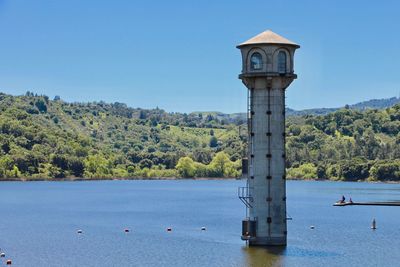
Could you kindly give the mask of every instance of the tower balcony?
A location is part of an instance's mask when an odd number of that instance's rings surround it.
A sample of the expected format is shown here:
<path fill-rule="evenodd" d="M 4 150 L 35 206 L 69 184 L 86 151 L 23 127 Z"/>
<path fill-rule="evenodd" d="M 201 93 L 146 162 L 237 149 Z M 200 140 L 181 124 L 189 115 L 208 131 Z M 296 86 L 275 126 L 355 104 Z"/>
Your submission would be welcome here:
<path fill-rule="evenodd" d="M 241 79 L 245 78 L 260 77 L 283 77 L 292 79 L 296 79 L 297 78 L 297 74 L 292 73 L 288 73 L 270 72 L 244 72 L 240 74 L 239 74 L 238 78 Z"/>

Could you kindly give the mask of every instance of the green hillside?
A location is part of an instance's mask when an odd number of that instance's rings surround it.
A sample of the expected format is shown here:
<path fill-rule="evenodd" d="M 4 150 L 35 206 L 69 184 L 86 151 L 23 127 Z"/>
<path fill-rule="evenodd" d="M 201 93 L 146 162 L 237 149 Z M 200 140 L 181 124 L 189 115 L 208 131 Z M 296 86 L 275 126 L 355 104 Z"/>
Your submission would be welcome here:
<path fill-rule="evenodd" d="M 375 180 L 400 180 L 400 104 L 383 110 L 370 110 L 360 111 L 349 109 L 342 109 L 324 116 L 315 116 L 289 117 L 287 123 L 288 138 L 286 144 L 288 159 L 288 176 L 304 178 L 324 178 L 353 181 L 366 179 Z"/>
<path fill-rule="evenodd" d="M 121 103 L 108 104 L 103 102 L 83 103 L 66 103 L 57 96 L 54 100 L 28 92 L 23 96 L 13 96 L 0 93 L 0 179 L 22 178 L 37 179 L 54 179 L 75 177 L 96 178 L 175 177 L 236 177 L 240 175 L 241 160 L 246 154 L 247 129 L 242 119 L 231 120 L 217 112 L 170 113 L 157 109 L 147 110 L 129 107 Z M 385 109 L 359 111 L 345 108 L 323 116 L 306 115 L 289 117 L 287 121 L 287 154 L 288 176 L 293 178 L 358 180 L 362 179 L 381 180 L 400 180 L 400 105 Z"/>
<path fill-rule="evenodd" d="M 192 114 L 168 113 L 159 109 L 147 110 L 128 108 L 125 104 L 117 103 L 109 104 L 101 102 L 97 103 L 66 103 L 58 98 L 51 100 L 45 96 L 38 96 L 28 92 L 25 96 L 13 96 L 0 94 L 0 177 L 62 178 L 67 177 L 126 177 L 161 176 L 180 176 L 175 167 L 181 157 L 188 156 L 205 165 L 210 164 L 216 153 L 223 151 L 224 160 L 230 164 L 242 158 L 245 148 L 237 127 L 233 125 L 223 125 L 211 115 L 204 117 Z M 237 176 L 240 165 L 226 175 Z M 220 176 L 225 174 L 210 170 L 209 175 Z"/>

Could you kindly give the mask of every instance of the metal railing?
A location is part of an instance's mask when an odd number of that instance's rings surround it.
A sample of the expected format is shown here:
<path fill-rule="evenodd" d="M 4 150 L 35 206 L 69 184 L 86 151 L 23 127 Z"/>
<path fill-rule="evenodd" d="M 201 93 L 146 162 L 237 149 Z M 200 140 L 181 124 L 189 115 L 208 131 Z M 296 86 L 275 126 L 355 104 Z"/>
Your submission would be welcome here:
<path fill-rule="evenodd" d="M 248 187 L 238 187 L 238 198 L 244 203 L 247 208 L 252 208 L 251 202 L 252 203 L 253 202 L 253 198 L 251 195 L 252 188 Z"/>

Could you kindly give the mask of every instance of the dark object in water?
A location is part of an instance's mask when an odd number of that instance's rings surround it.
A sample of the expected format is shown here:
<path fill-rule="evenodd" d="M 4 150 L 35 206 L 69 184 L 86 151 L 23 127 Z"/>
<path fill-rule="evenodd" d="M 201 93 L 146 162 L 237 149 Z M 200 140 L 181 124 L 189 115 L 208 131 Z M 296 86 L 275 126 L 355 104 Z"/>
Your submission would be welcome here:
<path fill-rule="evenodd" d="M 396 201 L 398 202 L 343 202 L 345 203 L 337 202 L 332 205 L 335 206 L 350 206 L 354 205 L 354 206 L 358 205 L 375 206 L 400 206 L 400 202 Z"/>
<path fill-rule="evenodd" d="M 371 227 L 372 230 L 376 230 L 377 229 L 376 226 L 376 221 L 377 220 L 373 219 Z"/>

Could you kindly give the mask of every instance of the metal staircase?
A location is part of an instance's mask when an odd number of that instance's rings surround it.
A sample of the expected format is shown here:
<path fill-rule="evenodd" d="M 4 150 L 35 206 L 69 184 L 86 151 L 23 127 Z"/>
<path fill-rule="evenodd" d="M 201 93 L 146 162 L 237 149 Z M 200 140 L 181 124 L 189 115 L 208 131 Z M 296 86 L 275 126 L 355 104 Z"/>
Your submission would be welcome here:
<path fill-rule="evenodd" d="M 251 196 L 251 192 L 252 188 L 248 187 L 238 187 L 238 198 L 244 203 L 247 208 L 252 208 L 251 202 L 252 203 L 253 201 L 253 197 Z"/>

